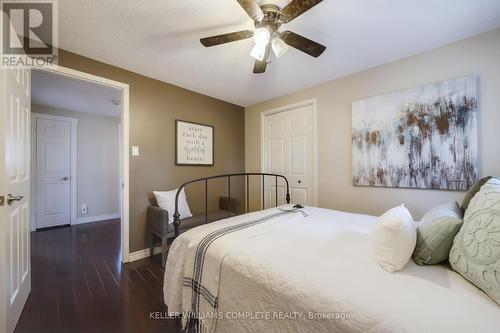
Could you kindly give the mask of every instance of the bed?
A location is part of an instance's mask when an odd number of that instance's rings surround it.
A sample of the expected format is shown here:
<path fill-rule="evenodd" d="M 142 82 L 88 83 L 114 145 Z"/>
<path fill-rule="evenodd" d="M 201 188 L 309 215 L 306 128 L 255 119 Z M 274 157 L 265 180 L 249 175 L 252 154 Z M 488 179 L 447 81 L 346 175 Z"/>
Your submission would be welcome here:
<path fill-rule="evenodd" d="M 178 195 L 186 184 L 204 181 L 206 194 L 209 179 L 227 178 L 229 199 L 231 196 L 231 177 L 246 176 L 246 207 L 249 207 L 250 176 L 265 177 L 273 177 L 278 188 L 278 177 L 282 178 L 286 205 L 232 217 L 193 228 L 177 236 L 169 250 L 164 279 L 164 298 L 169 316 L 180 317 L 188 332 L 461 332 L 500 332 L 500 308 L 493 300 L 446 265 L 418 266 L 411 260 L 401 271 L 389 273 L 380 268 L 373 257 L 370 234 L 377 217 L 311 207 L 292 208 L 287 179 L 280 175 L 253 173 L 216 176 L 186 182 L 178 189 Z M 181 227 L 176 203 L 174 218 L 177 230 Z M 277 189 L 274 193 L 275 203 L 279 202 Z"/>
<path fill-rule="evenodd" d="M 500 332 L 500 308 L 486 295 L 448 267 L 443 265 L 429 266 L 418 266 L 411 260 L 402 271 L 390 274 L 381 269 L 373 259 L 370 244 L 370 230 L 377 217 L 316 208 L 293 209 L 290 204 L 234 217 L 191 229 L 177 237 L 169 250 L 164 283 L 164 298 L 171 316 L 181 315 L 184 325 L 193 332 Z"/>

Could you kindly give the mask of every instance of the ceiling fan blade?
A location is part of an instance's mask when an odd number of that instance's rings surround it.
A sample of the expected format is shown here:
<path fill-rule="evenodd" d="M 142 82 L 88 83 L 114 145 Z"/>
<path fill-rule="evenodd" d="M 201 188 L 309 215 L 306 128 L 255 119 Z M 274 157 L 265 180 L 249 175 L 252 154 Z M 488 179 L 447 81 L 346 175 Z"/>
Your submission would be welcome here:
<path fill-rule="evenodd" d="M 264 14 L 260 7 L 259 6 L 256 0 L 237 0 L 238 2 L 245 11 L 254 21 L 258 21 L 260 22 L 264 18 Z"/>
<path fill-rule="evenodd" d="M 311 40 L 307 38 L 297 34 L 290 31 L 286 31 L 282 33 L 280 37 L 284 42 L 290 46 L 295 48 L 313 57 L 317 58 L 326 50 L 326 46 L 322 45 Z"/>
<path fill-rule="evenodd" d="M 250 38 L 253 36 L 253 32 L 249 30 L 245 30 L 241 31 L 230 33 L 200 39 L 200 42 L 206 47 L 210 47 L 222 44 L 229 43 L 241 40 Z"/>
<path fill-rule="evenodd" d="M 266 60 L 262 61 L 256 60 L 254 68 L 253 73 L 258 74 L 266 73 L 265 72 L 267 67 L 267 63 L 268 64 Z"/>
<path fill-rule="evenodd" d="M 323 0 L 292 0 L 288 5 L 281 10 L 280 22 L 287 23 L 309 10 L 321 2 Z"/>

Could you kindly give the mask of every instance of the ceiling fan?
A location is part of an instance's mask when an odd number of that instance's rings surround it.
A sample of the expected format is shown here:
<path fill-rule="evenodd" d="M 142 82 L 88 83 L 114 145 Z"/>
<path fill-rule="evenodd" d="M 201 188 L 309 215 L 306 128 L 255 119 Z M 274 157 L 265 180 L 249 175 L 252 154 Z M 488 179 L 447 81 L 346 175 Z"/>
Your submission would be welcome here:
<path fill-rule="evenodd" d="M 201 39 L 200 42 L 206 47 L 210 47 L 246 39 L 253 37 L 255 44 L 251 52 L 251 56 L 256 59 L 253 73 L 264 73 L 271 58 L 271 48 L 277 58 L 283 56 L 288 50 L 290 46 L 316 58 L 320 56 L 326 49 L 326 47 L 309 39 L 290 31 L 278 31 L 282 24 L 288 23 L 321 2 L 323 0 L 293 0 L 286 6 L 282 8 L 272 4 L 266 4 L 259 6 L 256 0 L 236 0 L 246 12 L 254 21 L 256 31 L 246 30 L 214 36 Z"/>

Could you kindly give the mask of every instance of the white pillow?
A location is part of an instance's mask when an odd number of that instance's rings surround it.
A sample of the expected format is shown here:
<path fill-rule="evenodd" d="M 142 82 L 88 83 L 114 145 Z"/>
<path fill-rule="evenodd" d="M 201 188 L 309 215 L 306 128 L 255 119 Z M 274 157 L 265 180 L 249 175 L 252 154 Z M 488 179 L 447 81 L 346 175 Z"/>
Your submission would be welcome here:
<path fill-rule="evenodd" d="M 381 216 L 374 225 L 372 231 L 372 244 L 376 261 L 385 271 L 392 272 L 402 269 L 407 263 L 411 257 L 416 245 L 416 226 L 410 213 L 403 205 L 391 209 Z"/>
<path fill-rule="evenodd" d="M 175 197 L 178 189 L 170 191 L 153 191 L 154 194 L 159 207 L 168 211 L 169 223 L 174 223 L 175 203 Z M 193 216 L 190 210 L 187 202 L 186 195 L 184 189 L 182 189 L 179 195 L 178 204 L 178 211 L 180 215 L 180 219 L 189 218 Z"/>

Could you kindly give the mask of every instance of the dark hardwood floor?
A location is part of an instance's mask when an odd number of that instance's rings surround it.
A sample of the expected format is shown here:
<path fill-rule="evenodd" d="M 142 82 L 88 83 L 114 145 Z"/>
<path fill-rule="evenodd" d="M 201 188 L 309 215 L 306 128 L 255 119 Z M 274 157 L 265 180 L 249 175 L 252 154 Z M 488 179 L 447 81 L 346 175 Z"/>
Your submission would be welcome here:
<path fill-rule="evenodd" d="M 178 320 L 166 319 L 150 319 L 150 312 L 161 312 L 163 318 L 167 309 L 163 301 L 163 272 L 160 267 L 160 258 L 157 256 L 122 265 L 120 261 L 120 220 L 107 221 L 32 233 L 31 237 L 32 253 L 32 290 L 17 326 L 15 332 L 79 333 L 80 332 L 104 333 L 123 332 L 163 332 L 168 333 L 181 332 Z"/>

